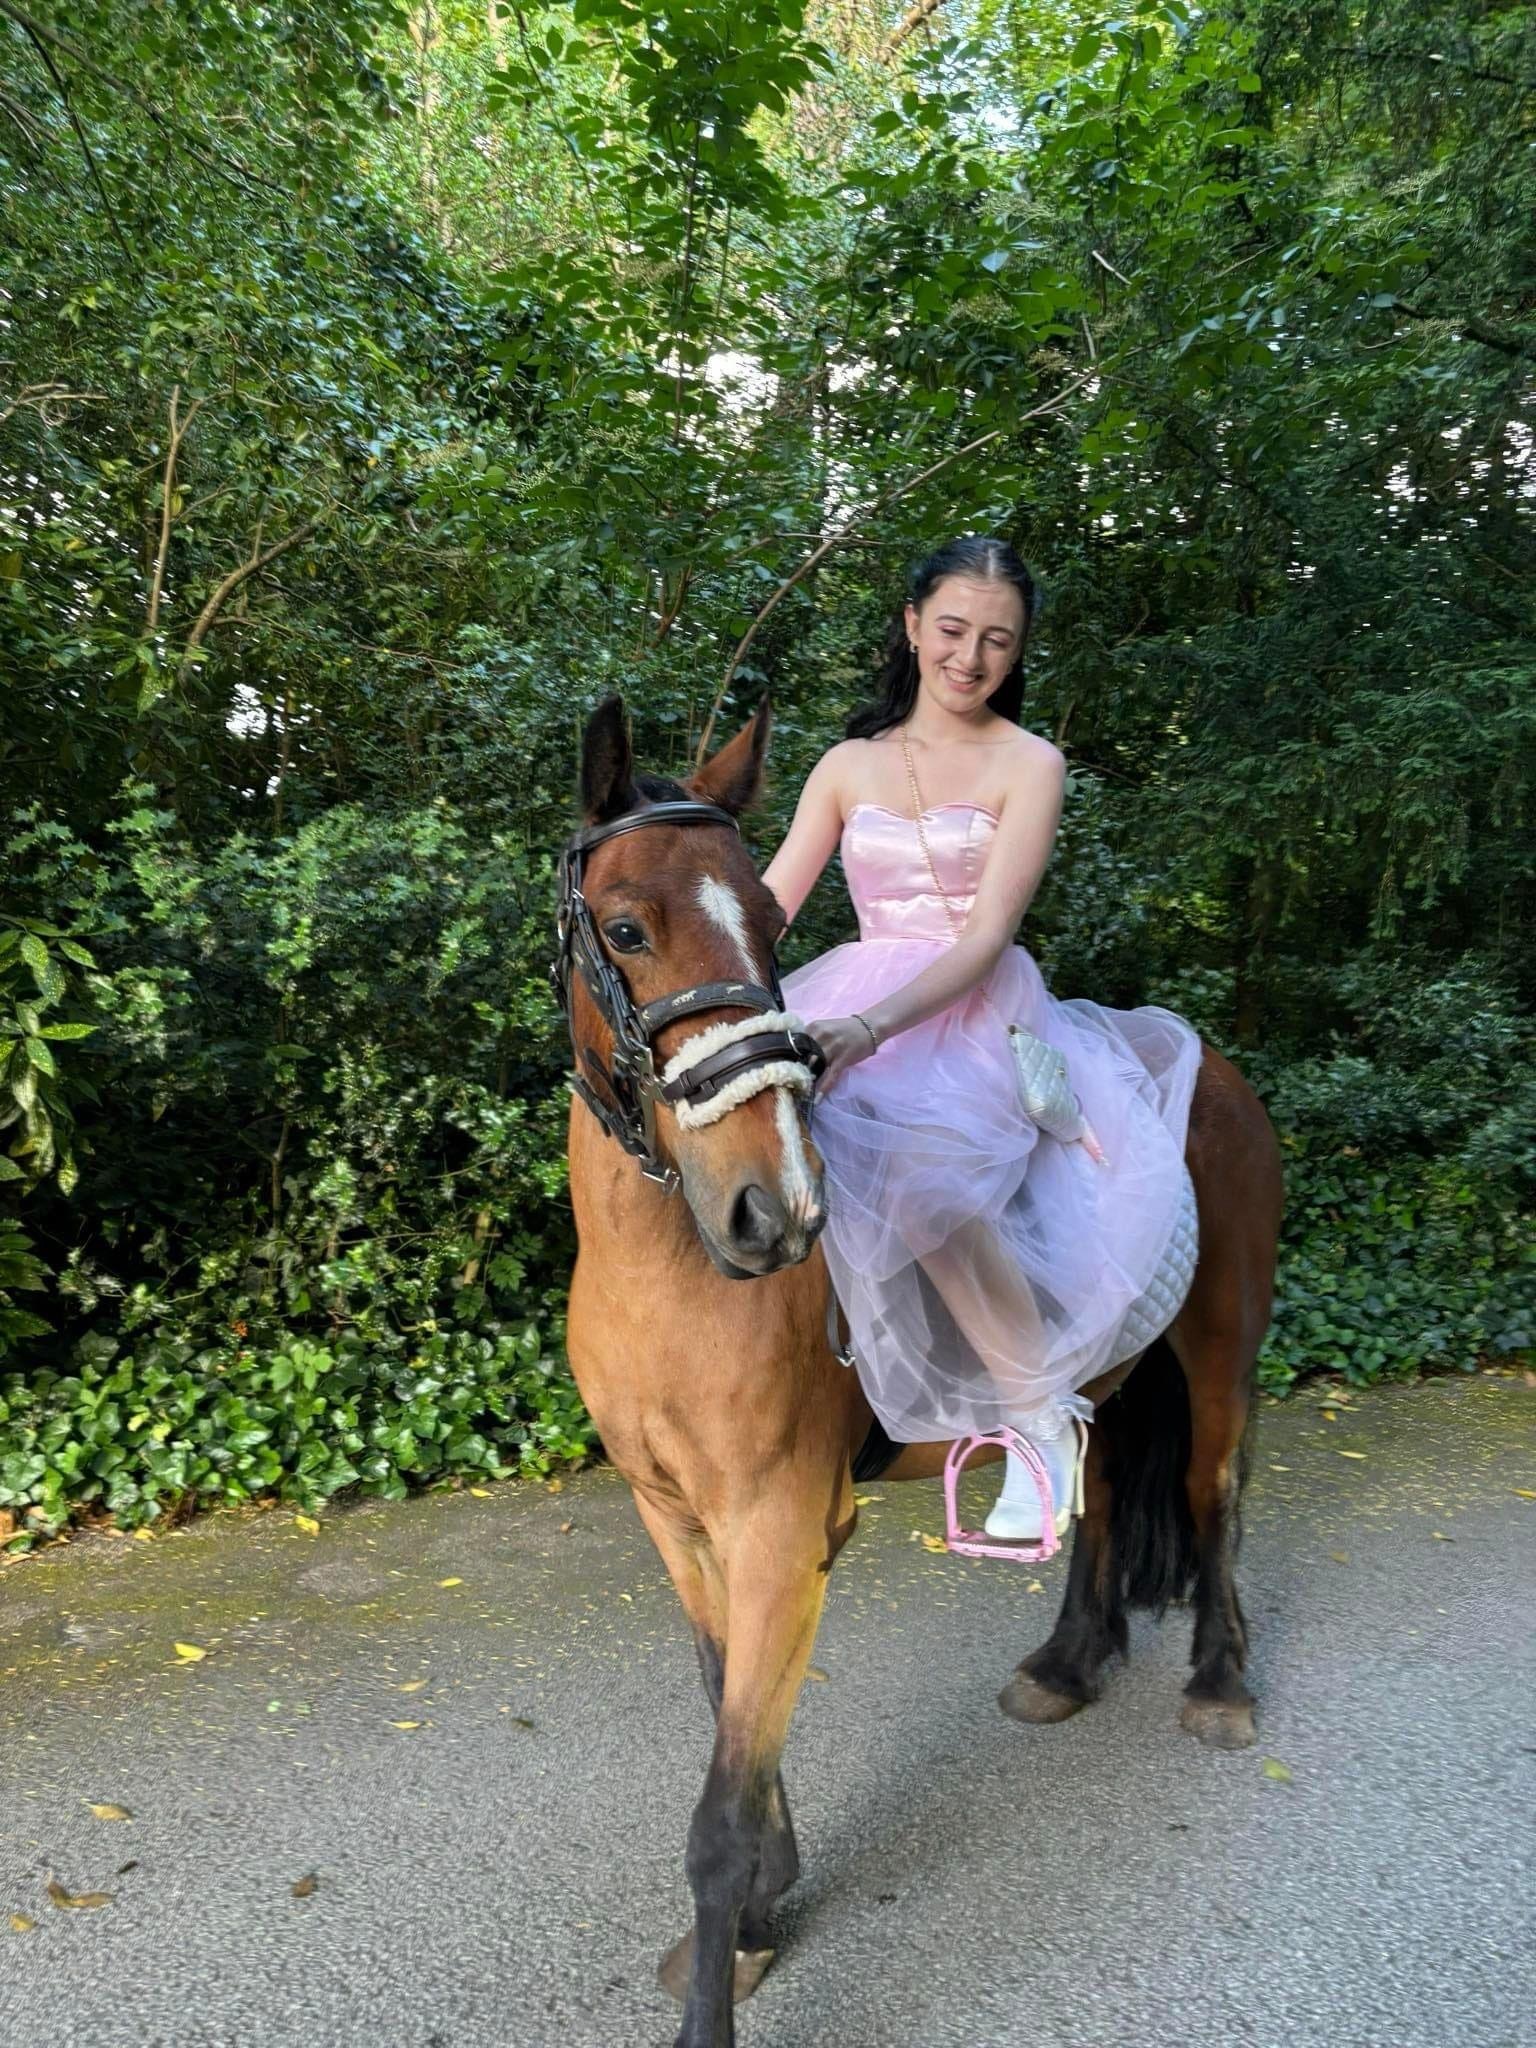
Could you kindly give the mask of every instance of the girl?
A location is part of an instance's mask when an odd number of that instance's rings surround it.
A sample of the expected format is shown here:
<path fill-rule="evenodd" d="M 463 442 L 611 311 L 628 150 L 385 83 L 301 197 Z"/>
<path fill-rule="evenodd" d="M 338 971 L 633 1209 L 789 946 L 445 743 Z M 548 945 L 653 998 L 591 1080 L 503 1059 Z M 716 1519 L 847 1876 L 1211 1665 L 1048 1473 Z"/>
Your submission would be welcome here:
<path fill-rule="evenodd" d="M 1148 1340 L 1115 1347 L 1124 1323 L 1163 1263 L 1184 1194 L 1184 1139 L 1201 1046 L 1190 1025 L 1160 1007 L 1123 1012 L 1051 997 L 1030 954 L 1012 940 L 1048 863 L 1061 809 L 1066 765 L 1053 743 L 1021 728 L 1022 658 L 1036 598 L 1028 570 L 1005 542 L 965 537 L 920 563 L 892 628 L 879 692 L 808 774 L 790 830 L 763 875 L 791 921 L 839 846 L 861 933 L 784 977 L 785 1000 L 828 1054 L 815 1101 L 814 1134 L 826 1168 L 829 1216 L 823 1244 L 868 1399 L 893 1441 L 930 1441 L 1010 1426 L 1033 1440 L 1049 1471 L 1058 1534 L 1071 1518 L 1092 1409 L 1078 1389 Z M 1084 1142 L 1057 1143 L 1024 1113 L 1006 1027 L 1013 1020 L 1061 1050 L 1090 1127 Z M 1010 1453 L 1003 1490 L 985 1525 L 992 1537 L 1038 1541 L 1043 1516 L 1029 1469 Z"/>

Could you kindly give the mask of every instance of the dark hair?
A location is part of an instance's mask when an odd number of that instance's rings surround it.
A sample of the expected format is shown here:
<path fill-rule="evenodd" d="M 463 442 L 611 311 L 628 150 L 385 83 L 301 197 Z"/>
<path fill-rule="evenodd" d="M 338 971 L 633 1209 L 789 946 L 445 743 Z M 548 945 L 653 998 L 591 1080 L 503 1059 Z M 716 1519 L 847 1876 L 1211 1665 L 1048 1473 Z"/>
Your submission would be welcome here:
<path fill-rule="evenodd" d="M 908 600 L 919 609 L 940 581 L 955 574 L 980 581 L 1007 582 L 1018 591 L 1024 606 L 1024 629 L 1018 656 L 1001 685 L 988 701 L 992 711 L 1017 723 L 1021 714 L 1023 690 L 1023 653 L 1038 606 L 1036 586 L 1026 566 L 1008 542 L 990 537 L 965 535 L 939 548 L 912 568 L 908 584 Z M 897 610 L 890 623 L 885 654 L 874 698 L 851 712 L 845 727 L 846 738 L 873 738 L 901 723 L 910 713 L 917 693 L 918 665 L 910 644 L 902 608 Z"/>

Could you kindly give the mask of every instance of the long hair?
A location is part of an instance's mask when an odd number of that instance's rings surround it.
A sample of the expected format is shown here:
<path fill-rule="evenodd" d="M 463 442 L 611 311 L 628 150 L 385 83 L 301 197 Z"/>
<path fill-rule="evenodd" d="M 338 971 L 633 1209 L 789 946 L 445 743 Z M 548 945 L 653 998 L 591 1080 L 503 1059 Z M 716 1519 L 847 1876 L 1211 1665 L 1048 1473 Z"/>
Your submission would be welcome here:
<path fill-rule="evenodd" d="M 1020 593 L 1024 609 L 1024 630 L 1017 659 L 988 702 L 990 710 L 1017 723 L 1021 715 L 1023 692 L 1023 655 L 1037 607 L 1037 589 L 1030 572 L 1009 543 L 992 537 L 966 536 L 947 543 L 919 562 L 909 573 L 908 600 L 918 609 L 944 577 L 959 575 L 979 581 L 1008 582 Z M 902 608 L 897 610 L 890 621 L 883 664 L 877 680 L 875 697 L 850 713 L 845 728 L 846 738 L 873 738 L 903 722 L 912 710 L 918 688 L 918 664 L 909 642 Z"/>

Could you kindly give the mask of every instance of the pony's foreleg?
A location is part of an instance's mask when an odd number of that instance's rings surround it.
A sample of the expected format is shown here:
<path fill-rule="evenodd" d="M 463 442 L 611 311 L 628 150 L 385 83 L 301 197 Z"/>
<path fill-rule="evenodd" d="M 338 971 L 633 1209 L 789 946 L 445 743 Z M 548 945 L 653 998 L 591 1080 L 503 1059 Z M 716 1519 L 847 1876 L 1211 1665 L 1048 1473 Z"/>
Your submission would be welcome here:
<path fill-rule="evenodd" d="M 779 1515 L 766 1526 L 735 1531 L 727 1577 L 729 1628 L 713 1758 L 689 1831 L 686 1865 L 695 1905 L 694 1946 L 683 2021 L 676 2048 L 734 2048 L 733 2000 L 739 1929 L 758 1882 L 774 1799 L 783 1740 L 811 1654 L 826 1587 L 826 1548 L 798 1543 Z M 823 1528 L 807 1532 L 824 1539 Z"/>
<path fill-rule="evenodd" d="M 671 1512 L 636 1491 L 636 1506 L 667 1568 L 692 1631 L 706 1695 L 718 1722 L 723 1693 L 726 1631 L 726 1597 L 722 1571 L 708 1540 L 696 1525 L 683 1525 Z M 799 1874 L 798 1852 L 781 1775 L 776 1773 L 764 1820 L 758 1869 L 741 1916 L 733 1974 L 733 1997 L 737 2002 L 751 1995 L 773 1961 L 774 1950 L 766 1919 L 773 1905 Z M 663 1955 L 657 1971 L 660 1986 L 683 2003 L 690 1977 L 695 1937 L 692 1928 Z"/>
<path fill-rule="evenodd" d="M 742 1913 L 738 1941 L 737 1998 L 747 1995 L 741 1984 L 745 1969 L 758 1957 L 771 1958 L 773 1951 L 766 1919 L 772 1907 L 800 1874 L 799 1856 L 781 1771 L 776 1773 L 764 1818 L 760 1857 L 752 1888 Z M 709 1699 L 718 1719 L 723 1696 L 724 1658 L 722 1647 L 702 1636 L 697 1638 L 699 1661 Z"/>
<path fill-rule="evenodd" d="M 1091 1431 L 1084 1477 L 1084 1514 L 1076 1528 L 1064 1601 L 1051 1637 L 1021 1663 L 999 1697 L 999 1706 L 1012 1717 L 1030 1724 L 1054 1723 L 1068 1718 L 1099 1697 L 1102 1667 L 1112 1654 L 1127 1652 L 1127 1632 L 1120 1578 L 1113 1553 L 1111 1495 L 1099 1433 Z"/>

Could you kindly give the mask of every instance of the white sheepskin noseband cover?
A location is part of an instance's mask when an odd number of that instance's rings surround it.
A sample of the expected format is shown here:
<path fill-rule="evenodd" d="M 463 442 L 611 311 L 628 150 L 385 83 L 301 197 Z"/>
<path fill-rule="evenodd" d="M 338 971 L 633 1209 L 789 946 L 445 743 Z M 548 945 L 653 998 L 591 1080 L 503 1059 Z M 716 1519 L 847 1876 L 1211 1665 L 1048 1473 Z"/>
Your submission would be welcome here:
<path fill-rule="evenodd" d="M 758 1093 L 770 1087 L 785 1087 L 808 1096 L 815 1084 L 811 1069 L 799 1060 L 775 1059 L 734 1077 L 717 1094 L 700 1103 L 679 1102 L 673 1106 L 680 1127 L 689 1130 L 710 1125 Z M 805 1022 L 796 1013 L 770 1011 L 708 1026 L 687 1041 L 665 1065 L 659 1078 L 666 1086 L 714 1052 L 741 1039 L 769 1030 L 806 1030 Z"/>

